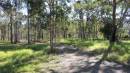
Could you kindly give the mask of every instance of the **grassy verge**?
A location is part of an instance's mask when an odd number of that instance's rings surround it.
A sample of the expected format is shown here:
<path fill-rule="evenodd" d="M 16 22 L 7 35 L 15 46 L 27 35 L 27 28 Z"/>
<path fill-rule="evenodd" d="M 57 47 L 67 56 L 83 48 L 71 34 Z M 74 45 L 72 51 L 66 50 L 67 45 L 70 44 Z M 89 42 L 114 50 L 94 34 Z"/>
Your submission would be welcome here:
<path fill-rule="evenodd" d="M 70 45 L 71 43 L 71 45 L 75 45 L 79 47 L 81 50 L 86 51 L 92 52 L 92 53 L 96 54 L 100 55 L 98 54 L 103 54 L 105 49 L 107 49 L 109 45 L 108 41 L 104 40 L 86 40 L 72 39 L 68 39 L 66 40 L 62 39 L 58 42 Z M 128 63 L 130 60 L 130 40 L 124 41 L 123 40 L 119 43 L 115 43 L 115 45 L 113 47 L 112 51 L 109 55 L 107 59 L 107 60 L 112 61 L 114 61 L 122 63 Z"/>
<path fill-rule="evenodd" d="M 55 61 L 55 60 L 59 58 L 55 55 L 48 55 L 47 53 L 49 49 L 47 48 L 49 48 L 48 44 L 34 44 L 30 45 L 22 44 L 16 44 L 2 43 L 4 44 L 0 44 L 0 73 L 37 73 L 40 67 L 40 66 L 44 66 L 55 67 L 55 64 L 49 66 L 48 63 L 49 62 L 53 60 Z M 108 48 L 109 44 L 108 41 L 104 40 L 88 40 L 70 39 L 61 39 L 61 40 L 57 42 L 62 43 L 69 45 L 73 45 L 78 46 L 81 50 L 89 52 L 93 52 L 91 53 L 99 55 L 103 54 L 104 50 Z M 123 41 L 120 43 L 115 43 L 115 45 L 113 47 L 112 51 L 109 55 L 107 59 L 107 60 L 120 62 L 121 63 L 128 63 L 126 62 L 130 61 L 130 41 Z M 41 67 L 41 68 L 45 68 L 43 67 Z"/>
<path fill-rule="evenodd" d="M 36 70 L 39 65 L 45 63 L 46 63 L 57 58 L 57 57 L 53 55 L 49 55 L 47 54 L 48 50 L 48 45 L 42 45 L 44 44 L 38 45 L 14 45 L 9 44 L 5 45 L 0 45 L 0 73 L 35 73 L 38 71 Z"/>

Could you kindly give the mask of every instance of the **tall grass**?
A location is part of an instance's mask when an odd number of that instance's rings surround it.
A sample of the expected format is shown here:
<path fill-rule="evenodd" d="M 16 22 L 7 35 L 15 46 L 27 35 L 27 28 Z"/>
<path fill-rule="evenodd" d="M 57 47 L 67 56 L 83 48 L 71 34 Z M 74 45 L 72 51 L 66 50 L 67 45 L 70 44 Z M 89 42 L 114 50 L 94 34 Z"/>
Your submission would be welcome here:
<path fill-rule="evenodd" d="M 48 62 L 55 58 L 54 56 L 50 55 L 47 54 L 48 50 L 48 45 L 42 45 L 44 44 L 37 45 L 39 44 L 35 45 L 12 45 L 8 44 L 10 45 L 5 46 L 7 45 L 0 45 L 0 73 L 25 73 L 27 72 L 32 73 L 36 73 L 36 71 L 35 70 L 40 63 Z"/>

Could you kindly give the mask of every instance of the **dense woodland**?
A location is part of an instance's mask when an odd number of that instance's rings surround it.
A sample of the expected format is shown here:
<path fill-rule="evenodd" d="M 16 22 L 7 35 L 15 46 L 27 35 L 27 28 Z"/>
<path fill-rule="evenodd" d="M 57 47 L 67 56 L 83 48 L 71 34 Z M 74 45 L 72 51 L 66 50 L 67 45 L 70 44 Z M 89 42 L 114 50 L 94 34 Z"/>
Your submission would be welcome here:
<path fill-rule="evenodd" d="M 130 1 L 128 0 L 0 0 L 0 55 L 1 53 L 0 60 L 0 73 L 28 73 L 26 72 L 33 73 L 49 73 L 45 71 L 41 72 L 39 65 L 44 64 L 42 63 L 47 63 L 52 60 L 59 60 L 56 58 L 59 58 L 57 54 L 59 51 L 57 52 L 58 49 L 62 50 L 62 55 L 64 51 L 65 53 L 64 47 L 63 49 L 59 48 L 57 49 L 57 46 L 67 46 L 72 47 L 67 51 L 71 51 L 75 49 L 75 46 L 79 50 L 83 52 L 90 53 L 95 57 L 98 53 L 98 55 L 102 55 L 96 64 L 100 62 L 100 64 L 105 61 L 110 61 L 118 63 L 128 68 L 129 69 L 126 73 L 130 72 L 130 31 Z M 74 73 L 76 72 L 53 72 L 52 70 L 52 73 Z M 85 73 L 99 73 L 97 72 L 90 72 L 86 69 Z M 102 72 L 105 73 L 119 73 L 115 71 L 116 72 Z M 83 73 L 77 71 L 76 73 Z M 123 73 L 125 72 L 120 72 Z"/>

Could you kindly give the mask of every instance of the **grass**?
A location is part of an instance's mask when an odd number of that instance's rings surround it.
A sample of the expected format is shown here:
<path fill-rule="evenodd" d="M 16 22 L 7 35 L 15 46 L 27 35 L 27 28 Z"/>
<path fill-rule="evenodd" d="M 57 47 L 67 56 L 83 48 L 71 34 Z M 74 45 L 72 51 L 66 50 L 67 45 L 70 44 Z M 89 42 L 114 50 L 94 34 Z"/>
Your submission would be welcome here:
<path fill-rule="evenodd" d="M 73 45 L 77 46 L 81 49 L 89 51 L 87 50 L 92 51 L 99 49 L 106 49 L 109 45 L 108 41 L 104 40 L 86 40 L 74 39 L 70 39 L 64 40 L 66 39 L 62 39 L 58 42 L 69 45 Z"/>
<path fill-rule="evenodd" d="M 121 63 L 125 63 L 125 64 L 129 62 L 130 60 L 130 44 L 129 46 L 130 42 L 130 41 L 123 41 L 119 43 L 116 43 L 113 47 L 113 52 L 109 55 L 108 60 L 113 61 L 115 61 Z"/>
<path fill-rule="evenodd" d="M 48 62 L 57 58 L 57 57 L 53 55 L 49 55 L 47 54 L 48 50 L 48 45 L 46 44 L 47 45 L 42 44 L 32 45 L 21 45 L 19 44 L 15 45 L 7 44 L 7 47 L 4 43 L 4 45 L 0 45 L 0 73 L 36 73 L 36 70 L 39 65 L 40 64 Z"/>
<path fill-rule="evenodd" d="M 37 73 L 40 67 L 44 65 L 44 66 L 55 67 L 55 63 L 54 65 L 49 65 L 48 62 L 54 60 L 54 62 L 57 58 L 58 60 L 58 56 L 54 55 L 48 55 L 47 53 L 49 49 L 47 48 L 49 48 L 48 44 L 34 44 L 30 45 L 22 44 L 14 44 L 4 43 L 0 44 L 0 73 Z M 98 55 L 103 54 L 105 49 L 107 49 L 109 45 L 108 41 L 104 40 L 88 40 L 70 39 L 62 39 L 57 42 L 62 43 L 68 45 L 73 45 L 78 46 L 81 50 L 86 51 L 88 51 Z M 114 61 L 122 63 L 128 63 L 126 62 L 130 61 L 130 42 L 129 40 L 127 41 L 123 41 L 119 43 L 115 43 L 115 45 L 113 47 L 112 51 L 109 55 L 107 59 L 107 60 L 112 61 Z M 43 66 L 42 68 L 44 68 Z"/>
<path fill-rule="evenodd" d="M 30 45 L 22 44 L 8 44 L 4 43 L 6 44 L 0 44 L 0 50 L 3 51 L 15 50 L 19 49 L 28 48 L 36 51 L 40 50 L 44 50 L 48 48 L 48 44 L 34 44 Z"/>
<path fill-rule="evenodd" d="M 66 40 L 62 39 L 62 40 L 58 42 L 66 44 L 70 45 L 70 44 L 78 46 L 81 50 L 86 51 L 93 52 L 91 53 L 98 54 L 103 54 L 106 49 L 107 49 L 109 45 L 108 41 L 104 40 L 86 40 L 72 39 L 68 39 Z M 115 45 L 113 47 L 112 51 L 109 55 L 107 59 L 107 60 L 111 61 L 115 61 L 121 63 L 128 63 L 126 62 L 130 61 L 130 40 L 124 40 L 126 41 L 122 40 L 120 43 L 115 43 Z"/>

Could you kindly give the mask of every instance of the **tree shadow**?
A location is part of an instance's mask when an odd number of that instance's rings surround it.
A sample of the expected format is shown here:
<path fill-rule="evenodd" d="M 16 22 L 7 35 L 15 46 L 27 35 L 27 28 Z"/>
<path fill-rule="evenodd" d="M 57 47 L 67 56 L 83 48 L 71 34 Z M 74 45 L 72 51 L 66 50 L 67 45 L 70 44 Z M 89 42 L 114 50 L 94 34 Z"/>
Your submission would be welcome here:
<path fill-rule="evenodd" d="M 106 65 L 103 63 L 105 62 L 99 59 L 99 61 L 97 62 L 86 62 L 86 66 L 84 67 L 78 67 L 79 69 L 73 73 L 101 73 L 99 72 L 106 73 L 117 73 L 121 71 L 121 73 L 130 73 L 130 67 L 127 67 L 119 63 L 113 62 L 106 61 L 111 65 Z M 92 57 L 96 56 L 101 55 L 106 51 L 103 47 L 102 49 L 97 49 L 92 51 L 86 52 L 88 51 L 79 50 L 77 54 L 75 55 L 82 56 L 87 56 Z M 122 43 L 118 44 L 120 45 L 120 48 L 124 48 L 125 49 L 125 53 L 128 53 L 129 48 L 126 46 L 125 47 L 126 44 L 129 45 L 126 43 Z M 119 50 L 113 50 L 113 48 L 111 52 L 109 52 L 109 54 L 115 52 L 119 52 Z M 94 65 L 90 65 L 93 63 L 96 63 Z M 116 65 L 113 65 L 113 63 L 115 64 L 116 63 Z M 112 46 L 109 47 L 112 48 Z"/>
<path fill-rule="evenodd" d="M 86 63 L 86 66 L 82 68 L 81 66 L 77 71 L 73 72 L 75 73 L 120 73 L 118 72 L 123 73 L 130 73 L 130 67 L 126 67 L 120 64 L 112 65 L 105 65 L 104 62 L 98 61 L 97 63 L 96 61 L 94 65 L 90 65 L 94 62 Z M 111 64 L 111 63 L 110 62 L 110 64 Z"/>
<path fill-rule="evenodd" d="M 121 65 L 122 66 L 118 66 L 121 64 L 117 64 L 117 67 L 116 65 L 112 66 L 107 66 L 107 65 L 103 67 L 100 66 L 103 65 L 103 62 L 100 61 L 96 62 L 91 62 L 87 61 L 86 64 L 86 66 L 84 67 L 79 67 L 79 69 L 75 72 L 73 73 L 84 73 L 82 72 L 87 73 L 99 73 L 99 71 L 102 71 L 102 73 L 116 73 L 115 70 L 120 70 L 125 73 L 130 73 L 130 67 L 126 66 L 128 67 Z M 31 56 L 21 59 L 23 58 L 19 57 L 17 58 L 15 55 L 12 59 L 12 61 L 8 63 L 3 66 L 0 66 L 0 73 L 15 73 L 15 72 L 17 69 L 18 68 L 25 65 L 29 64 L 29 60 L 33 57 Z M 47 45 L 40 44 L 36 44 L 34 45 L 19 45 L 21 46 L 17 45 L 19 46 L 14 45 L 10 45 L 4 46 L 6 45 L 0 45 L 0 51 L 10 51 L 8 50 L 12 51 L 17 49 L 28 48 L 33 49 L 31 50 L 37 51 L 45 49 L 49 46 Z M 84 56 L 95 57 L 99 55 L 102 55 L 104 52 L 105 51 L 104 48 L 100 48 L 102 49 L 98 49 L 91 51 L 87 51 L 79 50 L 81 49 L 74 51 L 68 53 L 72 53 L 76 52 L 76 55 L 79 56 Z M 125 52 L 123 53 L 128 53 L 129 48 L 128 47 L 127 45 L 130 45 L 127 43 L 118 43 L 121 45 L 117 48 L 121 48 L 125 49 Z M 50 71 L 53 73 L 59 73 L 53 70 Z M 119 50 L 114 50 L 111 52 L 119 52 Z M 94 44 L 88 44 L 88 46 L 92 45 Z M 67 53 L 69 52 L 65 52 L 63 53 Z M 70 49 L 67 50 L 70 51 Z M 126 46 L 124 45 L 127 44 Z M 63 45 L 62 43 L 61 45 Z M 68 44 L 67 45 L 68 47 Z M 93 64 L 95 65 L 92 65 Z"/>
<path fill-rule="evenodd" d="M 83 47 L 87 47 L 95 45 L 91 42 L 83 43 L 84 42 L 80 42 L 76 43 L 72 42 L 70 43 L 55 43 L 54 46 L 56 54 L 70 53 L 73 53 L 81 51 L 83 49 L 80 49 L 81 45 Z M 79 47 L 79 45 L 80 45 L 80 46 Z M 83 54 L 83 51 L 82 52 Z"/>
<path fill-rule="evenodd" d="M 105 50 L 104 48 L 100 49 L 96 49 L 92 51 L 85 51 L 81 49 L 75 54 L 78 56 L 90 56 L 88 57 L 98 56 L 103 54 Z"/>
<path fill-rule="evenodd" d="M 127 66 L 126 65 L 119 63 L 114 62 L 116 61 L 111 62 L 107 61 L 111 64 L 116 63 L 116 65 L 108 66 L 103 64 L 103 63 L 104 61 L 101 62 L 100 59 L 97 63 L 96 61 L 95 63 L 92 67 L 91 65 L 92 63 L 87 62 L 85 67 L 82 68 L 81 66 L 80 69 L 77 71 L 73 73 L 100 73 L 98 72 L 107 73 L 117 73 L 121 71 L 121 73 L 130 73 L 130 66 L 125 67 Z M 126 43 L 122 42 L 120 43 L 116 43 L 119 45 L 115 45 L 119 47 L 115 47 L 113 48 L 118 48 L 118 50 L 112 49 L 113 50 L 108 53 L 110 54 L 111 53 L 118 52 L 120 56 L 123 52 L 123 54 L 129 53 L 130 54 L 129 50 L 130 50 L 129 46 L 130 44 L 130 43 Z M 105 49 L 103 48 L 101 49 L 97 49 L 92 51 L 88 51 L 90 52 L 80 50 L 80 51 L 77 55 L 83 56 L 81 55 L 86 55 L 90 57 L 101 55 L 105 52 Z M 109 48 L 112 48 L 114 46 L 109 46 Z M 124 49 L 122 50 L 120 52 L 120 49 Z M 103 65 L 103 68 L 102 66 Z"/>
<path fill-rule="evenodd" d="M 91 61 L 90 64 L 88 61 L 86 65 L 88 65 L 84 67 L 73 73 L 98 73 L 98 70 L 99 72 L 101 62 L 96 62 L 93 66 L 89 66 L 91 65 Z"/>

